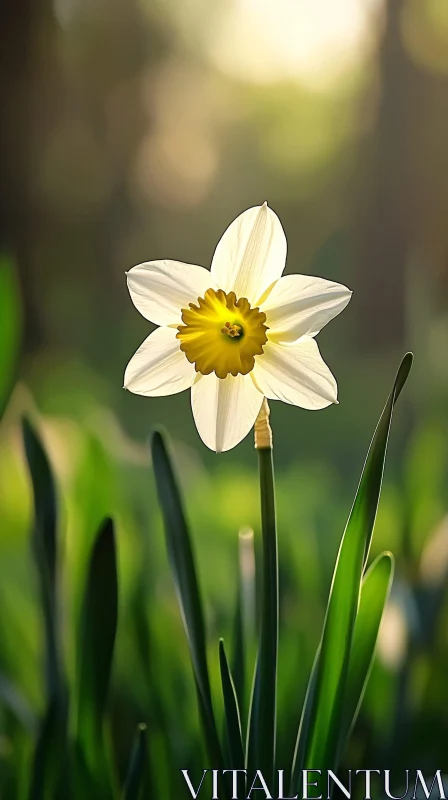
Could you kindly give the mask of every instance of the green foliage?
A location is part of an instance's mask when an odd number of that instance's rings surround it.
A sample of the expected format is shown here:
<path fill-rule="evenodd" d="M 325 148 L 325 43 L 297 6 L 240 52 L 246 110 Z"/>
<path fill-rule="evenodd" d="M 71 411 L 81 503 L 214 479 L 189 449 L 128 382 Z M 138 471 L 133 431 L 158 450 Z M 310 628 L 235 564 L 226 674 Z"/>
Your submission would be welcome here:
<path fill-rule="evenodd" d="M 389 553 L 379 553 L 369 568 L 367 562 L 381 485 L 393 407 L 411 364 L 406 357 L 375 433 L 331 580 L 334 551 L 324 557 L 330 520 L 342 514 L 334 496 L 328 517 L 299 516 L 313 500 L 305 476 L 282 476 L 278 479 L 279 555 L 277 549 L 272 453 L 260 453 L 261 532 L 256 561 L 259 574 L 259 652 L 254 658 L 250 615 L 252 536 L 241 535 L 240 573 L 227 574 L 225 598 L 220 588 L 222 555 L 231 550 L 229 565 L 236 559 L 225 529 L 229 523 L 215 505 L 221 491 L 224 503 L 242 480 L 223 474 L 207 497 L 201 477 L 180 473 L 188 493 L 186 510 L 164 438 L 157 432 L 152 441 L 152 457 L 158 499 L 164 523 L 168 564 L 160 547 L 160 522 L 153 491 L 147 492 L 145 468 L 126 477 L 130 467 L 119 468 L 104 447 L 101 452 L 102 470 L 90 470 L 88 487 L 78 472 L 60 480 L 57 449 L 44 447 L 36 425 L 23 421 L 23 435 L 33 498 L 32 550 L 36 587 L 18 569 L 26 554 L 3 576 L 1 614 L 7 620 L 12 598 L 37 594 L 42 617 L 28 617 L 24 634 L 11 617 L 10 632 L 0 634 L 0 724 L 3 738 L 12 748 L 2 753 L 0 787 L 6 797 L 58 798 L 68 785 L 73 797 L 111 798 L 182 797 L 179 767 L 188 767 L 196 783 L 204 765 L 240 768 L 249 762 L 266 773 L 290 767 L 294 794 L 301 765 L 335 768 L 349 758 L 351 767 L 367 763 L 352 747 L 360 741 L 356 719 L 376 731 L 382 708 L 391 709 L 406 686 L 374 661 L 375 646 L 392 579 L 393 559 Z M 447 570 L 441 570 L 437 583 L 406 590 L 418 619 L 425 620 L 428 647 L 433 647 L 444 606 L 443 592 Z M 25 671 L 11 656 L 9 640 L 21 642 L 20 649 L 33 674 L 41 659 L 43 677 L 35 693 Z M 381 542 L 399 521 L 386 486 L 386 514 L 378 520 Z M 140 499 L 140 520 L 137 526 L 122 497 L 127 491 Z M 170 567 L 186 636 L 185 648 L 167 574 Z M 86 449 L 77 444 L 79 470 L 84 470 L 93 439 L 86 433 Z M 254 521 L 257 542 L 259 528 L 250 506 L 239 503 L 241 522 Z M 389 732 L 391 737 L 406 720 L 398 703 Z M 97 534 L 90 528 L 108 506 L 116 519 L 103 521 Z M 323 480 L 315 501 L 332 497 L 330 485 Z M 254 697 L 248 710 L 249 677 L 255 663 Z M 292 768 L 293 747 L 301 710 L 303 714 Z M 220 633 L 232 642 L 230 663 Z M 187 510 L 200 544 L 198 548 L 187 523 Z M 437 687 L 437 680 L 425 690 L 427 701 Z M 277 618 L 281 626 L 277 669 Z M 202 584 L 213 600 L 204 604 Z M 317 548 L 311 547 L 314 524 Z M 101 501 L 95 500 L 95 480 Z M 440 682 L 445 673 L 440 659 Z"/>
<path fill-rule="evenodd" d="M 34 520 L 33 547 L 39 579 L 45 628 L 47 665 L 46 664 L 47 682 L 47 694 L 50 699 L 61 693 L 61 672 L 58 621 L 57 577 L 57 550 L 58 546 L 57 527 L 56 488 L 50 465 L 38 435 L 26 418 L 23 422 L 23 437 L 28 464 L 32 480 L 34 499 Z"/>
<path fill-rule="evenodd" d="M 131 756 L 127 775 L 123 793 L 123 800 L 138 800 L 141 796 L 145 762 L 146 758 L 146 724 L 140 724 L 137 730 Z"/>
<path fill-rule="evenodd" d="M 110 796 L 108 767 L 103 735 L 103 722 L 110 679 L 118 616 L 118 583 L 114 526 L 111 520 L 106 520 L 102 526 L 95 541 L 90 561 L 81 617 L 81 626 L 78 649 L 79 657 L 79 676 L 77 722 L 77 756 L 80 763 L 80 787 L 91 796 L 100 798 Z"/>
<path fill-rule="evenodd" d="M 363 572 L 368 555 L 379 499 L 384 469 L 385 457 L 394 405 L 408 376 L 413 357 L 409 353 L 403 360 L 389 398 L 379 422 L 371 445 L 353 506 L 341 544 L 332 583 L 320 649 L 308 697 L 312 708 L 306 713 L 310 721 L 309 726 L 302 726 L 296 751 L 304 752 L 303 763 L 296 758 L 293 768 L 293 788 L 298 787 L 301 769 L 336 769 L 341 746 L 340 741 L 340 729 L 344 711 L 345 690 L 353 642 L 353 636 L 359 605 L 360 588 Z M 300 736 L 306 736 L 306 745 L 301 745 Z"/>
<path fill-rule="evenodd" d="M 66 778 L 67 756 L 67 702 L 66 689 L 61 660 L 61 646 L 59 632 L 59 614 L 57 576 L 58 547 L 56 490 L 51 468 L 39 438 L 29 421 L 25 419 L 23 423 L 23 436 L 28 464 L 32 480 L 34 499 L 34 516 L 33 547 L 39 581 L 45 633 L 46 710 L 42 719 L 35 749 L 30 786 L 30 799 L 35 800 L 55 796 L 63 785 Z"/>
<path fill-rule="evenodd" d="M 221 679 L 225 715 L 229 762 L 233 769 L 240 769 L 244 768 L 245 761 L 241 727 L 241 723 L 239 706 L 234 684 L 227 659 L 224 642 L 221 638 L 219 645 L 219 652 Z"/>
<path fill-rule="evenodd" d="M 394 563 L 393 556 L 389 553 L 384 553 L 378 557 L 364 575 L 354 629 L 349 661 L 342 715 L 344 720 L 340 726 L 338 757 L 343 749 L 349 733 L 355 722 L 361 703 L 373 660 L 376 643 L 383 612 L 389 595 L 393 576 Z"/>
<path fill-rule="evenodd" d="M 199 709 L 204 732 L 204 740 L 209 750 L 210 757 L 217 769 L 222 769 L 224 763 L 213 709 L 205 645 L 204 619 L 191 541 L 176 480 L 163 438 L 160 433 L 155 433 L 152 442 L 152 455 L 160 505 L 164 516 L 167 548 L 191 655 L 198 696 Z"/>

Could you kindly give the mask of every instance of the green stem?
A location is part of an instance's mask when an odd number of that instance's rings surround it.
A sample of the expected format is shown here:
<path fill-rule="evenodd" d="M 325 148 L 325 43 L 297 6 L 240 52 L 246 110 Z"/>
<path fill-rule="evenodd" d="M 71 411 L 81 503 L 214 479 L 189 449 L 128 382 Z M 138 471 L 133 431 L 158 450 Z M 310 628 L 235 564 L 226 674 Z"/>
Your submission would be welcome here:
<path fill-rule="evenodd" d="M 273 460 L 272 447 L 258 448 L 261 504 L 262 537 L 263 551 L 261 611 L 259 648 L 250 715 L 248 745 L 248 760 L 249 781 L 253 778 L 257 769 L 261 769 L 268 784 L 272 786 L 275 766 L 277 688 L 278 632 L 278 557 Z"/>

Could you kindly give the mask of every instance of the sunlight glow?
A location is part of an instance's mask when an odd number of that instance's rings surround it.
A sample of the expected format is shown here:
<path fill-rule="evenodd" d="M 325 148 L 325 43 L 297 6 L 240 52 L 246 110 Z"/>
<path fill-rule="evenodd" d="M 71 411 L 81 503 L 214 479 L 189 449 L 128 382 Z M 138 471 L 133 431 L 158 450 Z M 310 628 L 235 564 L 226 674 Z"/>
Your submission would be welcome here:
<path fill-rule="evenodd" d="M 233 5 L 221 19 L 221 25 L 208 32 L 207 43 L 210 55 L 220 69 L 236 78 L 264 83 L 286 78 L 296 78 L 317 88 L 332 82 L 357 64 L 369 51 L 378 31 L 377 21 L 383 0 L 268 0 L 234 0 Z"/>

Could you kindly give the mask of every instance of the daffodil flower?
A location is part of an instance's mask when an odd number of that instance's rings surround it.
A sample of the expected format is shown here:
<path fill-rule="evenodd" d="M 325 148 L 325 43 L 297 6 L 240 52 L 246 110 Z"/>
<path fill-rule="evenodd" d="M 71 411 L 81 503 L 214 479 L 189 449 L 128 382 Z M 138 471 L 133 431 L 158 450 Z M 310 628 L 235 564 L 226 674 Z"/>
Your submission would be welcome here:
<path fill-rule="evenodd" d="M 341 284 L 298 274 L 283 276 L 287 249 L 286 237 L 277 215 L 266 204 L 248 209 L 232 222 L 217 245 L 210 269 L 170 260 L 151 261 L 137 265 L 126 274 L 132 302 L 145 318 L 159 327 L 146 338 L 127 366 L 124 381 L 125 389 L 146 396 L 166 396 L 191 388 L 192 412 L 201 438 L 208 447 L 218 452 L 232 449 L 246 436 L 254 424 L 264 397 L 311 409 L 320 409 L 337 402 L 337 385 L 334 377 L 322 358 L 314 338 L 321 328 L 344 309 L 351 297 L 351 291 Z"/>

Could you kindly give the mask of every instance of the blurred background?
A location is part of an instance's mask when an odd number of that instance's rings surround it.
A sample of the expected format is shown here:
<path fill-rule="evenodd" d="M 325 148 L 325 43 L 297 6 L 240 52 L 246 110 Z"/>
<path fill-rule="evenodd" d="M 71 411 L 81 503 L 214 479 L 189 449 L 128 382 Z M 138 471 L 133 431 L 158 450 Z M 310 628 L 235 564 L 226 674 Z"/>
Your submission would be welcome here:
<path fill-rule="evenodd" d="M 257 473 L 251 437 L 232 452 L 216 457 L 201 444 L 191 417 L 189 393 L 154 400 L 136 396 L 122 390 L 124 367 L 151 328 L 130 303 L 124 271 L 145 260 L 171 258 L 209 266 L 216 242 L 232 219 L 246 208 L 267 201 L 281 218 L 288 240 L 287 271 L 314 274 L 346 284 L 355 291 L 347 311 L 319 335 L 320 350 L 338 379 L 340 404 L 315 414 L 272 402 L 278 489 L 282 606 L 280 746 L 288 756 L 322 622 L 335 556 L 373 430 L 403 353 L 412 348 L 416 364 L 396 414 L 382 502 L 373 544 L 373 555 L 387 547 L 397 555 L 397 572 L 371 682 L 346 761 L 351 766 L 440 768 L 448 726 L 445 582 L 448 564 L 448 413 L 448 4 L 443 0 L 92 0 L 17 0 L 5 3 L 1 24 L 0 102 L 2 107 L 0 182 L 0 402 L 3 415 L 0 432 L 0 684 L 8 688 L 0 715 L 0 755 L 4 768 L 3 796 L 12 798 L 27 746 L 18 746 L 10 716 L 19 713 L 30 727 L 41 706 L 41 624 L 30 548 L 31 491 L 17 422 L 25 411 L 37 420 L 60 485 L 62 565 L 67 670 L 74 671 L 73 637 L 90 545 L 102 516 L 113 513 L 119 522 L 120 621 L 111 705 L 115 746 L 120 764 L 136 721 L 150 717 L 157 789 L 172 792 L 170 764 L 196 763 L 198 739 L 193 681 L 168 569 L 146 442 L 152 426 L 163 424 L 171 435 L 194 534 L 200 572 L 207 601 L 211 658 L 216 672 L 218 635 L 230 636 L 238 583 L 238 531 L 245 525 L 259 531 Z M 164 723 L 147 684 L 148 661 L 163 669 Z"/>

